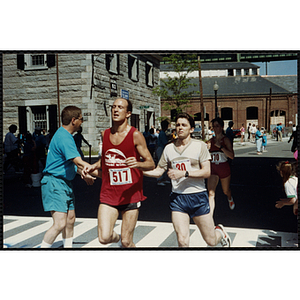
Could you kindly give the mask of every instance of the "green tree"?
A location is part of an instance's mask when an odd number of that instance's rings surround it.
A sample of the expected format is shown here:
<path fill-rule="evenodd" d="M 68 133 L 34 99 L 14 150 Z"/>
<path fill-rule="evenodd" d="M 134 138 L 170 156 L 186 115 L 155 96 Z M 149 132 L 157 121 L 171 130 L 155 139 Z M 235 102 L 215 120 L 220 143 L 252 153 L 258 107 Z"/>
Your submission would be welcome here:
<path fill-rule="evenodd" d="M 171 67 L 171 71 L 176 73 L 176 75 L 171 77 L 168 73 L 165 73 L 167 78 L 165 79 L 160 79 L 161 85 L 153 89 L 153 93 L 159 96 L 165 100 L 162 109 L 170 111 L 176 109 L 177 114 L 182 112 L 191 105 L 188 104 L 194 93 L 200 93 L 197 91 L 186 91 L 191 86 L 197 86 L 197 84 L 190 83 L 192 77 L 188 77 L 189 74 L 194 71 L 198 69 L 197 60 L 197 55 L 192 54 L 188 55 L 173 54 L 163 58 L 164 62 Z"/>

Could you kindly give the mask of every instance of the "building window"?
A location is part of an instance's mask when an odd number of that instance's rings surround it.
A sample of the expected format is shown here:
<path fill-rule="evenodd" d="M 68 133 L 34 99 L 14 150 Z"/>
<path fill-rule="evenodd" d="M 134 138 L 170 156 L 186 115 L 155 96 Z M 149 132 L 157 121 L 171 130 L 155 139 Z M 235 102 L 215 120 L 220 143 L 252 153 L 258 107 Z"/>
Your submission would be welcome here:
<path fill-rule="evenodd" d="M 257 74 L 257 70 L 258 69 L 254 68 L 252 70 L 251 76 L 252 75 L 256 76 Z"/>
<path fill-rule="evenodd" d="M 236 76 L 241 76 L 241 69 L 236 69 Z"/>
<path fill-rule="evenodd" d="M 17 68 L 23 70 L 41 70 L 50 68 L 55 66 L 55 54 L 27 54 L 19 53 L 21 54 L 17 54 Z"/>
<path fill-rule="evenodd" d="M 244 69 L 244 76 L 248 76 L 249 74 L 249 69 Z"/>
<path fill-rule="evenodd" d="M 223 120 L 233 120 L 233 109 L 228 107 L 226 108 L 222 108 L 221 111 L 221 115 Z"/>
<path fill-rule="evenodd" d="M 258 107 L 248 107 L 246 110 L 246 114 L 247 120 L 257 120 L 258 118 Z"/>
<path fill-rule="evenodd" d="M 134 81 L 138 81 L 139 79 L 139 61 L 137 57 L 133 55 L 128 55 L 128 75 L 130 79 Z"/>
<path fill-rule="evenodd" d="M 115 74 L 119 74 L 119 55 L 117 54 L 106 54 L 106 68 L 108 71 L 109 72 Z"/>
<path fill-rule="evenodd" d="M 40 69 L 47 69 L 48 67 L 46 63 L 47 59 L 47 55 L 45 54 L 25 54 L 24 57 L 24 61 L 25 65 L 24 68 L 25 70 Z"/>
<path fill-rule="evenodd" d="M 146 62 L 146 85 L 152 87 L 154 86 L 154 76 L 152 75 L 154 75 L 153 71 L 154 72 L 153 64 L 150 62 Z"/>
<path fill-rule="evenodd" d="M 228 69 L 228 76 L 234 76 L 234 74 L 233 69 Z"/>
<path fill-rule="evenodd" d="M 39 127 L 43 130 L 47 131 L 47 124 L 46 107 L 44 106 L 35 106 L 37 107 L 32 107 L 33 121 L 33 128 Z"/>
<path fill-rule="evenodd" d="M 28 131 L 31 133 L 33 133 L 36 127 L 41 127 L 42 130 L 55 132 L 58 126 L 57 119 L 57 105 L 48 105 L 46 106 L 22 106 L 18 107 L 19 117 L 19 131 L 24 134 Z"/>

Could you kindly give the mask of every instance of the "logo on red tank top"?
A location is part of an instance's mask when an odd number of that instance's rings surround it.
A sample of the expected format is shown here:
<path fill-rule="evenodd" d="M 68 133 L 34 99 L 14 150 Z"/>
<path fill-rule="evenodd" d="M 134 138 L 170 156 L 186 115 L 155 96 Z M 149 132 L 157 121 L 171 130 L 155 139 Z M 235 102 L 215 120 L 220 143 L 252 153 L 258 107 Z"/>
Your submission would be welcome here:
<path fill-rule="evenodd" d="M 105 156 L 105 165 L 111 167 L 115 167 L 126 166 L 125 161 L 126 157 L 123 153 L 123 152 L 117 149 L 110 149 L 106 151 Z"/>

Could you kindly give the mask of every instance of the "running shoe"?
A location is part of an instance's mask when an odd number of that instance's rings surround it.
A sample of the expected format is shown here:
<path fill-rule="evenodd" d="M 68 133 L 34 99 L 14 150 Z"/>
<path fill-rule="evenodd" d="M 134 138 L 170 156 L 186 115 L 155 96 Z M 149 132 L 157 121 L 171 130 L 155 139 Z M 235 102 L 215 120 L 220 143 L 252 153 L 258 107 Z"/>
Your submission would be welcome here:
<path fill-rule="evenodd" d="M 224 247 L 230 247 L 231 245 L 231 240 L 229 236 L 225 230 L 224 229 L 223 225 L 219 224 L 216 227 L 215 225 L 215 230 L 218 230 L 222 235 L 221 241 L 220 242 L 223 248 Z"/>
<path fill-rule="evenodd" d="M 232 211 L 235 207 L 235 204 L 232 197 L 230 198 L 232 199 L 228 199 L 229 206 Z"/>

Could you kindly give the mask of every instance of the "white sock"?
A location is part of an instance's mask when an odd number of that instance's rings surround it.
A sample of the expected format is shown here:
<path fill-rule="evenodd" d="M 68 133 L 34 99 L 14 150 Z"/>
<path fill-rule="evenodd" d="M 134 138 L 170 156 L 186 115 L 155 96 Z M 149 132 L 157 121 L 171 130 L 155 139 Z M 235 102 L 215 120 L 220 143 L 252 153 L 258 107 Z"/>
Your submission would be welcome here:
<path fill-rule="evenodd" d="M 63 244 L 64 248 L 72 248 L 73 241 L 73 237 L 69 238 L 63 239 Z"/>
<path fill-rule="evenodd" d="M 43 239 L 41 246 L 41 248 L 49 248 L 53 245 L 51 244 L 46 243 Z"/>

